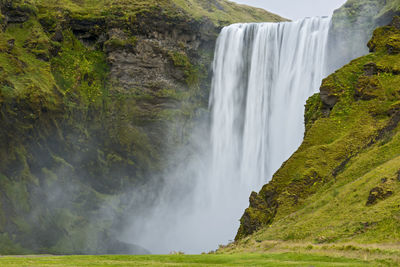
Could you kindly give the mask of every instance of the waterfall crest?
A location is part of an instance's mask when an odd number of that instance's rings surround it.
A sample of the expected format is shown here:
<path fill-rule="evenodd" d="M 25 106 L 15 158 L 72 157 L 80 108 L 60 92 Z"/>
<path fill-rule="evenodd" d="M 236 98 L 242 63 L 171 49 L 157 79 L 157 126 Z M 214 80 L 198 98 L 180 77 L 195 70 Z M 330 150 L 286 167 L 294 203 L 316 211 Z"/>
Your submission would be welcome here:
<path fill-rule="evenodd" d="M 295 22 L 250 24 L 235 24 L 224 28 L 218 38 L 213 66 L 214 75 L 210 97 L 211 132 L 197 141 L 202 149 L 194 158 L 185 160 L 174 172 L 168 174 L 166 178 L 167 183 L 157 206 L 135 223 L 134 242 L 156 253 L 167 253 L 171 251 L 183 251 L 187 253 L 198 253 L 215 249 L 217 245 L 233 239 L 239 226 L 239 219 L 248 205 L 248 198 L 251 192 L 260 190 L 261 186 L 269 181 L 274 173 L 281 165 L 301 144 L 304 133 L 304 106 L 308 97 L 318 91 L 322 78 L 326 75 L 325 64 L 325 56 L 330 22 L 330 18 L 311 18 Z"/>
<path fill-rule="evenodd" d="M 223 29 L 218 40 L 213 68 L 214 76 L 210 104 L 212 114 L 211 141 L 213 160 L 212 182 L 217 180 L 224 186 L 235 178 L 249 190 L 256 190 L 266 182 L 280 166 L 300 146 L 304 132 L 304 106 L 308 97 L 317 92 L 325 73 L 325 56 L 330 22 L 329 18 L 312 18 L 290 23 L 234 24 Z"/>

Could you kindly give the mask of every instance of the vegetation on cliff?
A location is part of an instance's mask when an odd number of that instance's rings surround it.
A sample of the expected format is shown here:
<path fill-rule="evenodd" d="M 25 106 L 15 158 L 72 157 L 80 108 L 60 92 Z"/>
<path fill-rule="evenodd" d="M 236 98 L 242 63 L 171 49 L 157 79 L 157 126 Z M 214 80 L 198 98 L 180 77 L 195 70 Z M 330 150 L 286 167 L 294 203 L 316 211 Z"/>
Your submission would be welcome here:
<path fill-rule="evenodd" d="M 183 1 L 123 0 L 90 1 L 86 0 L 0 0 L 0 204 L 0 253 L 119 253 L 144 252 L 140 248 L 117 241 L 111 231 L 120 228 L 119 222 L 124 212 L 137 204 L 131 190 L 144 190 L 155 178 L 161 186 L 162 180 L 156 175 L 165 163 L 165 149 L 185 141 L 185 129 L 206 105 L 210 74 L 208 68 L 212 59 L 214 42 L 221 25 L 241 21 L 276 21 L 282 18 L 263 11 L 240 6 L 226 1 L 189 1 L 192 5 L 189 9 Z M 145 200 L 151 202 L 158 194 L 153 187 Z"/>
<path fill-rule="evenodd" d="M 241 220 L 241 226 L 236 238 L 238 242 L 230 248 L 245 246 L 253 241 L 278 240 L 316 244 L 344 243 L 349 242 L 360 244 L 385 243 L 395 243 L 400 241 L 400 215 L 399 211 L 400 191 L 400 89 L 399 53 L 400 18 L 396 16 L 390 25 L 376 29 L 368 45 L 371 53 L 351 62 L 325 79 L 318 94 L 310 98 L 306 107 L 306 131 L 304 141 L 296 153 L 277 172 L 270 183 L 264 186 L 258 194 L 253 193 L 250 199 L 250 206 L 245 212 Z"/>

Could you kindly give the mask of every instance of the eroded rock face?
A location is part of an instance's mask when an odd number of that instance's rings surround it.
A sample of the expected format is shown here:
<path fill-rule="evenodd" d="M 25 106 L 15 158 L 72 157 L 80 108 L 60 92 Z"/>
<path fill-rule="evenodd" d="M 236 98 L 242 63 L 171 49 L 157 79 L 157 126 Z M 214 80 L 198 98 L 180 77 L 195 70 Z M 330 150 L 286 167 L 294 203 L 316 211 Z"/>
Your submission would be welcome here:
<path fill-rule="evenodd" d="M 30 11 L 19 8 L 15 9 L 8 3 L 3 7 L 5 18 L 5 22 L 8 23 L 22 23 L 27 21 L 30 17 L 32 15 Z"/>
<path fill-rule="evenodd" d="M 279 206 L 278 199 L 278 193 L 274 189 L 267 185 L 264 189 L 267 189 L 259 194 L 253 191 L 249 199 L 251 205 L 245 211 L 241 219 L 240 220 L 241 224 L 237 234 L 234 240 L 239 240 L 244 237 L 252 234 L 258 230 L 262 227 L 272 222 Z"/>
<path fill-rule="evenodd" d="M 111 67 L 110 77 L 116 87 L 113 88 L 124 88 L 125 90 L 129 90 L 139 86 L 149 85 L 151 82 L 162 81 L 168 82 L 168 80 L 172 78 L 167 76 L 167 68 L 168 61 L 162 53 L 155 52 L 152 42 L 148 40 L 140 40 L 135 49 L 136 53 L 125 50 L 117 50 L 109 52 L 107 57 Z"/>
<path fill-rule="evenodd" d="M 208 106 L 191 89 L 196 88 L 198 93 L 208 95 L 210 77 L 206 66 L 210 65 L 212 52 L 218 29 L 207 22 L 190 21 L 186 23 L 154 16 L 136 20 L 136 24 L 118 23 L 100 18 L 73 18 L 68 14 L 53 23 L 44 19 L 36 22 L 38 34 L 31 30 L 23 23 L 31 14 L 26 13 L 18 19 L 16 15 L 4 22 L 5 27 L 17 26 L 25 31 L 27 39 L 22 45 L 14 38 L 7 39 L 2 51 L 15 61 L 21 71 L 27 71 L 28 64 L 14 53 L 17 48 L 30 58 L 39 59 L 35 64 L 45 64 L 46 68 L 44 89 L 37 85 L 23 89 L 25 94 L 15 99 L 5 97 L 0 89 L 0 121 L 2 126 L 0 132 L 0 180 L 21 190 L 18 201 L 10 200 L 0 191 L 1 206 L 0 217 L 6 212 L 8 218 L 0 223 L 0 228 L 11 237 L 10 243 L 19 244 L 32 251 L 48 251 L 51 247 L 60 253 L 148 253 L 148 251 L 110 238 L 112 227 L 100 210 L 109 197 L 124 199 L 126 190 L 149 184 L 162 184 L 161 178 L 157 174 L 166 160 L 162 156 L 166 150 L 182 141 L 185 135 L 173 127 L 196 109 Z M 48 218 L 58 218 L 57 210 L 69 213 L 71 222 L 79 222 L 80 226 L 65 227 Z M 91 227 L 90 241 L 70 247 L 71 241 L 78 238 Z M 111 220 L 116 226 L 122 217 L 121 210 L 111 206 L 109 210 L 113 215 Z M 29 228 L 24 230 L 14 224 L 14 217 L 27 222 Z M 14 84 L 1 76 L 0 85 L 14 90 Z M 154 187 L 148 197 L 142 200 L 151 202 L 157 193 Z M 5 14 L 19 14 L 18 8 Z M 99 88 L 108 91 L 102 96 Z M 40 214 L 33 218 L 30 213 Z M 64 83 L 68 79 L 72 80 L 70 84 Z M 41 207 L 32 207 L 39 202 Z M 186 111 L 181 108 L 185 102 Z M 97 92 L 91 96 L 91 90 Z M 31 71 L 33 63 L 29 62 Z"/>
<path fill-rule="evenodd" d="M 337 95 L 335 94 L 335 90 L 336 88 L 330 84 L 328 79 L 325 79 L 322 84 L 321 88 L 320 89 L 320 97 L 323 104 L 323 110 L 325 114 L 329 114 L 338 101 L 339 99 Z"/>
<path fill-rule="evenodd" d="M 209 31 L 214 32 L 214 37 L 216 29 L 211 27 L 206 23 L 199 28 L 206 33 L 199 34 L 195 32 L 191 33 L 174 28 L 166 32 L 152 32 L 147 35 L 142 35 L 134 36 L 134 40 L 120 29 L 111 29 L 108 33 L 108 41 L 105 42 L 105 48 L 111 68 L 111 79 L 115 88 L 122 88 L 128 90 L 138 86 L 152 87 L 154 89 L 162 89 L 166 87 L 187 90 L 188 86 L 185 81 L 186 75 L 183 66 L 175 66 L 175 62 L 173 61 L 172 54 L 178 52 L 186 56 L 191 61 L 196 64 L 202 49 L 210 51 L 213 47 L 209 38 Z M 112 42 L 120 44 L 111 46 Z"/>

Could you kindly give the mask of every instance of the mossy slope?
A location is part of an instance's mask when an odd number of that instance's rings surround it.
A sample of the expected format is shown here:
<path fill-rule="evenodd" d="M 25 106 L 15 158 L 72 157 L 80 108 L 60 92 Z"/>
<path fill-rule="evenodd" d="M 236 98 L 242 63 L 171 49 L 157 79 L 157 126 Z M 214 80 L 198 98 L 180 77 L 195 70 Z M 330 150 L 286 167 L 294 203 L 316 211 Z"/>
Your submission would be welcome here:
<path fill-rule="evenodd" d="M 395 243 L 400 242 L 400 107 L 400 78 L 398 69 L 400 60 L 398 37 L 400 33 L 399 17 L 395 17 L 391 25 L 376 29 L 369 45 L 372 53 L 351 62 L 324 80 L 321 87 L 321 93 L 310 98 L 306 107 L 306 132 L 304 140 L 298 151 L 277 171 L 270 183 L 264 186 L 258 194 L 253 193 L 250 199 L 250 205 L 241 219 L 241 225 L 236 239 L 239 246 L 243 245 L 250 239 L 263 240 L 305 241 L 319 244 L 340 242 L 373 243 Z"/>

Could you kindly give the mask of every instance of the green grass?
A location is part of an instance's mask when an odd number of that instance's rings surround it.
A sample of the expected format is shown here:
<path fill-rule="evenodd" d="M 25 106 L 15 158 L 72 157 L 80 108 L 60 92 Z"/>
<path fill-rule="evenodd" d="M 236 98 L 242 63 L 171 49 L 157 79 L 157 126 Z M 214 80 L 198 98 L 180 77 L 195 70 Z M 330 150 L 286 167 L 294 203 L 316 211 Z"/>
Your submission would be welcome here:
<path fill-rule="evenodd" d="M 238 22 L 264 22 L 262 21 L 278 22 L 284 20 L 282 17 L 266 11 L 265 10 L 247 6 L 245 5 L 240 5 L 229 1 L 221 0 L 173 0 L 174 3 L 196 19 L 199 19 L 207 17 L 212 21 L 217 24 L 224 24 L 222 25 Z"/>
<path fill-rule="evenodd" d="M 77 1 L 71 0 L 23 0 L 23 2 L 31 3 L 38 8 L 41 15 L 52 9 L 61 9 L 70 11 L 73 17 L 80 18 L 94 18 L 105 17 L 128 21 L 130 22 L 135 21 L 136 16 L 159 11 L 168 17 L 182 18 L 188 20 L 194 19 L 199 20 L 203 20 L 207 19 L 217 25 L 225 25 L 237 22 L 265 22 L 263 21 L 275 22 L 282 21 L 286 19 L 262 9 L 237 4 L 229 1 L 223 0 L 205 1 L 207 0 L 124 0 L 81 0 Z"/>
<path fill-rule="evenodd" d="M 365 261 L 340 257 L 331 257 L 307 254 L 287 253 L 279 253 L 275 254 L 246 254 L 224 255 L 190 255 L 140 256 L 69 256 L 47 257 L 6 257 L 0 258 L 0 266 L 28 266 L 32 267 L 37 266 L 205 266 L 286 266 L 312 266 L 316 267 L 343 266 L 349 267 L 356 266 L 384 266 L 383 262 L 373 261 Z"/>

